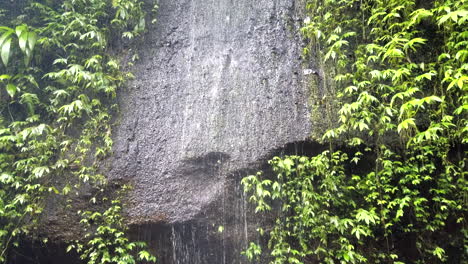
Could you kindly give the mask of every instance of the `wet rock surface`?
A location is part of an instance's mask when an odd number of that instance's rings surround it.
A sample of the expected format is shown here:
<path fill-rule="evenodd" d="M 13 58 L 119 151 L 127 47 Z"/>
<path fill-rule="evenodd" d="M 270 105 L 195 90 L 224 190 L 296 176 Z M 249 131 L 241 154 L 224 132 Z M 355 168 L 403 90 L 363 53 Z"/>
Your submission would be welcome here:
<path fill-rule="evenodd" d="M 308 86 L 302 74 L 301 61 L 301 40 L 298 34 L 298 10 L 302 6 L 294 0 L 159 0 L 158 23 L 150 29 L 138 51 L 140 59 L 135 66 L 136 80 L 120 93 L 120 117 L 114 131 L 115 144 L 113 157 L 108 161 L 108 174 L 111 179 L 129 181 L 134 185 L 134 190 L 129 194 L 127 211 L 135 237 L 148 241 L 156 250 L 161 263 L 246 263 L 240 253 L 254 236 L 256 216 L 248 211 L 248 205 L 239 183 L 241 178 L 263 167 L 267 160 L 289 143 L 303 141 L 309 136 L 311 127 L 307 103 L 309 97 Z"/>
<path fill-rule="evenodd" d="M 125 90 L 120 93 L 121 117 L 114 131 L 115 146 L 109 174 L 112 179 L 131 179 L 136 186 L 131 198 L 136 203 L 129 210 L 130 215 L 148 219 L 164 217 L 169 222 L 179 222 L 192 219 L 221 194 L 226 176 L 260 162 L 273 151 L 288 143 L 304 140 L 310 134 L 309 112 L 306 105 L 308 98 L 307 86 L 302 80 L 300 40 L 295 27 L 295 8 L 293 0 L 267 0 L 261 1 L 239 0 L 196 1 L 182 0 L 162 0 L 159 4 L 158 21 L 156 26 L 151 29 L 139 51 L 140 60 L 136 66 L 136 80 Z"/>

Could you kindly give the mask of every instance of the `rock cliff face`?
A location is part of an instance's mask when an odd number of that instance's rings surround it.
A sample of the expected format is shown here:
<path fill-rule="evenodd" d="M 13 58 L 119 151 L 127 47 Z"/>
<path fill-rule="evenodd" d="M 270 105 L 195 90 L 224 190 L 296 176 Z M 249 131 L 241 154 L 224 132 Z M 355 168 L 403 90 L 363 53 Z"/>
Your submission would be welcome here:
<path fill-rule="evenodd" d="M 149 242 L 160 264 L 207 264 L 248 263 L 241 253 L 252 240 L 259 241 L 255 230 L 258 220 L 244 194 L 239 181 L 244 177 L 266 167 L 267 160 L 275 155 L 314 151 L 317 147 L 307 142 L 312 128 L 309 105 L 309 82 L 303 75 L 299 30 L 300 12 L 304 5 L 303 0 L 159 0 L 158 22 L 149 29 L 138 50 L 140 59 L 135 65 L 134 72 L 137 78 L 119 93 L 120 112 L 114 131 L 114 155 L 102 165 L 111 180 L 129 182 L 135 186 L 127 198 L 127 212 L 135 238 Z M 77 236 L 76 230 L 67 231 L 68 222 L 62 211 L 54 210 L 60 206 L 52 202 L 51 209 L 46 212 L 47 233 L 53 237 L 70 239 Z M 63 244 L 54 240 L 58 245 L 46 249 L 34 244 L 28 245 L 22 250 L 27 254 L 34 252 L 38 255 L 36 263 L 75 263 L 77 258 L 63 255 Z M 14 263 L 34 263 L 29 260 L 19 260 Z M 10 5 L 23 2 L 8 1 Z"/>
<path fill-rule="evenodd" d="M 135 69 L 136 80 L 120 93 L 120 116 L 114 132 L 115 147 L 108 174 L 111 179 L 133 182 L 135 188 L 128 196 L 128 213 L 136 236 L 150 242 L 159 256 L 159 263 L 169 264 L 176 263 L 246 263 L 240 253 L 254 236 L 255 216 L 250 213 L 239 182 L 241 178 L 261 168 L 272 155 L 307 138 L 311 128 L 308 105 L 308 86 L 302 74 L 301 61 L 301 41 L 298 35 L 298 9 L 302 6 L 294 0 L 159 0 L 158 23 L 151 28 L 138 52 L 141 59 Z"/>

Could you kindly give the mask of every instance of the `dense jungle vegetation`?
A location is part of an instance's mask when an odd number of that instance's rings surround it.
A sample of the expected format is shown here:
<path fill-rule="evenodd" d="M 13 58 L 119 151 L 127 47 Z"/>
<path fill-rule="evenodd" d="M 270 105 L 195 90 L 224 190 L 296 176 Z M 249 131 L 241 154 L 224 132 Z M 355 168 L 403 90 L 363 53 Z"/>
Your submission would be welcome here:
<path fill-rule="evenodd" d="M 97 162 L 108 154 L 112 146 L 110 120 L 110 113 L 115 106 L 116 89 L 132 76 L 123 70 L 120 61 L 113 55 L 119 48 L 118 43 L 128 43 L 144 32 L 146 23 L 143 2 L 135 0 L 44 0 L 40 1 L 2 1 L 0 23 L 0 225 L 0 263 L 13 263 L 13 257 L 23 241 L 40 240 L 46 248 L 48 238 L 41 233 L 40 216 L 50 200 L 62 196 L 67 202 L 68 210 L 73 210 L 72 197 L 78 196 L 83 188 L 92 189 L 93 195 L 88 205 L 76 213 L 77 225 L 81 224 L 83 240 L 71 241 L 67 251 L 73 251 L 86 263 L 110 263 L 129 264 L 143 261 L 154 262 L 156 258 L 146 251 L 144 242 L 130 242 L 125 233 L 127 229 L 121 216 L 122 204 L 117 196 L 107 197 L 104 191 L 107 187 L 106 178 L 98 173 Z"/>
<path fill-rule="evenodd" d="M 464 0 L 306 0 L 307 15 L 302 31 L 309 43 L 304 52 L 306 58 L 317 61 L 320 71 L 326 73 L 321 80 L 324 94 L 317 108 L 328 111 L 329 130 L 320 139 L 329 149 L 315 157 L 292 156 L 274 158 L 269 162 L 276 175 L 272 177 L 260 173 L 243 178 L 243 184 L 259 214 L 273 210 L 277 218 L 273 228 L 259 227 L 258 231 L 268 242 L 264 248 L 256 241 L 243 253 L 254 262 L 261 258 L 271 258 L 273 263 L 468 263 L 467 197 L 468 87 L 468 3 Z"/>

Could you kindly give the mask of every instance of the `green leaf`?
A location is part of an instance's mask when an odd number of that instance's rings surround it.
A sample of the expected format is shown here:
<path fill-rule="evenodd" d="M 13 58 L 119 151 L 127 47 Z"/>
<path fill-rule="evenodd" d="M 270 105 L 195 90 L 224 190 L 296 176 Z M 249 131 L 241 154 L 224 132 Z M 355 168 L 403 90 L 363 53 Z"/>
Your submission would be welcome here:
<path fill-rule="evenodd" d="M 11 76 L 6 74 L 2 74 L 4 75 L 0 75 L 0 80 L 7 80 L 11 79 Z"/>
<path fill-rule="evenodd" d="M 19 45 L 20 49 L 24 52 L 26 52 L 27 43 L 28 39 L 28 33 L 27 31 L 23 31 L 21 35 L 19 37 Z"/>
<path fill-rule="evenodd" d="M 18 38 L 25 32 L 27 32 L 27 26 L 24 24 L 17 26 L 15 30 L 15 32 Z"/>
<path fill-rule="evenodd" d="M 25 66 L 28 66 L 31 59 L 31 56 L 32 54 L 31 50 L 27 49 L 26 48 L 24 54 L 25 54 L 24 58 L 24 62 Z"/>
<path fill-rule="evenodd" d="M 17 91 L 17 87 L 14 85 L 10 83 L 8 84 L 7 84 L 6 88 L 7 92 L 10 96 L 11 97 L 13 98 L 15 95 Z"/>
<path fill-rule="evenodd" d="M 14 31 L 7 31 L 7 32 L 3 34 L 0 38 L 0 47 L 4 45 L 2 44 L 8 39 L 12 37 L 10 37 L 13 32 Z"/>
<path fill-rule="evenodd" d="M 414 127 L 416 127 L 415 120 L 414 118 L 410 118 L 403 121 L 399 124 L 397 129 L 399 134 L 401 131 L 406 130 L 409 128 Z"/>
<path fill-rule="evenodd" d="M 33 50 L 36 44 L 38 38 L 36 33 L 34 32 L 29 32 L 28 37 L 28 46 L 31 51 Z"/>
<path fill-rule="evenodd" d="M 140 261 L 141 260 L 149 260 L 151 255 L 150 254 L 149 252 L 142 250 L 144 251 L 140 251 L 139 254 Z"/>
<path fill-rule="evenodd" d="M 5 41 L 1 47 L 1 58 L 5 66 L 6 68 L 7 66 L 9 61 L 10 55 L 10 48 L 12 39 L 10 38 L 6 40 Z"/>
<path fill-rule="evenodd" d="M 432 254 L 441 260 L 444 260 L 445 252 L 445 250 L 439 247 L 437 247 L 433 250 Z"/>
<path fill-rule="evenodd" d="M 13 182 L 14 179 L 12 175 L 6 173 L 2 173 L 0 176 L 0 182 L 4 184 L 9 184 L 9 183 Z"/>
<path fill-rule="evenodd" d="M 283 162 L 285 167 L 287 171 L 290 171 L 291 169 L 294 165 L 294 161 L 292 159 L 286 158 Z"/>

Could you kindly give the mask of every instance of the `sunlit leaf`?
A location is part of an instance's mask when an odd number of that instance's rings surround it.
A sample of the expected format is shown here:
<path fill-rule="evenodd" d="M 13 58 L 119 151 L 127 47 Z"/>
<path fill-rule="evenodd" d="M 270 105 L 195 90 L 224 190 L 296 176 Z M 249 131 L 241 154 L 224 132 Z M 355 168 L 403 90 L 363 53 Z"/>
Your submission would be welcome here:
<path fill-rule="evenodd" d="M 10 56 L 10 48 L 12 40 L 10 37 L 9 39 L 5 40 L 2 46 L 1 47 L 1 52 L 0 50 L 1 56 L 2 61 L 6 68 L 8 65 L 8 64 Z"/>
<path fill-rule="evenodd" d="M 20 49 L 24 52 L 26 52 L 27 43 L 28 39 L 28 33 L 27 31 L 23 31 L 19 37 L 19 45 Z"/>
<path fill-rule="evenodd" d="M 13 84 L 9 83 L 8 85 L 7 83 L 6 89 L 8 93 L 10 96 L 11 97 L 13 98 L 15 95 L 17 91 L 17 87 Z"/>

